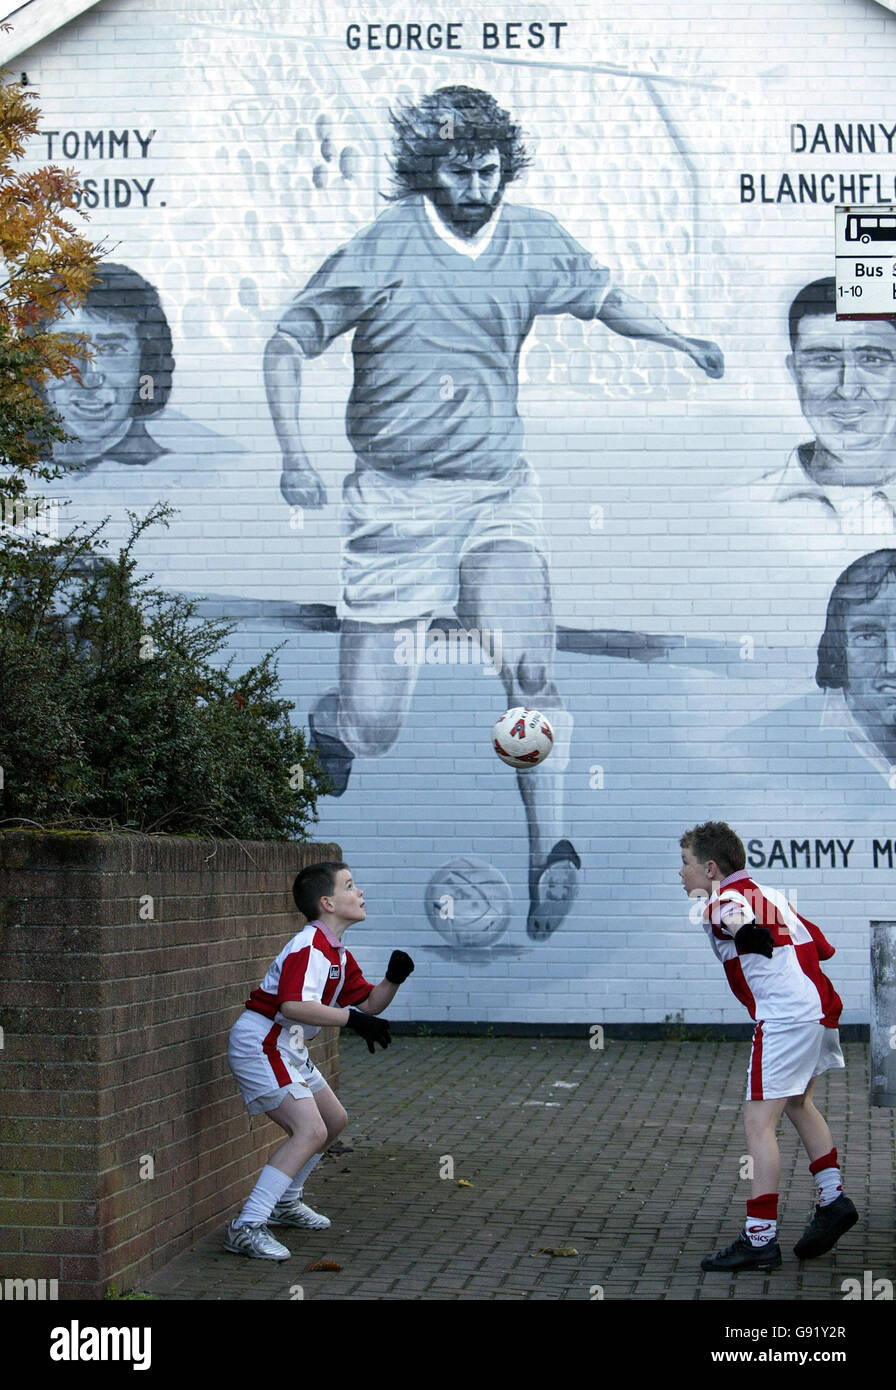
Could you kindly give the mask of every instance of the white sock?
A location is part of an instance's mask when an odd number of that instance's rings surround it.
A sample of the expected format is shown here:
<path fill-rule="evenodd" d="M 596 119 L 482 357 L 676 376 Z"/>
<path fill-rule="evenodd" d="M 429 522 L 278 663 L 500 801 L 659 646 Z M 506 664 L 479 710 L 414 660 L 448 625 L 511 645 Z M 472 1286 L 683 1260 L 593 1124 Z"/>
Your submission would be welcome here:
<path fill-rule="evenodd" d="M 838 1167 L 825 1168 L 815 1175 L 815 1179 L 819 1205 L 823 1207 L 830 1204 L 843 1194 L 841 1173 Z"/>
<path fill-rule="evenodd" d="M 321 1153 L 315 1153 L 300 1170 L 287 1189 L 279 1200 L 285 1202 L 291 1202 L 303 1199 L 302 1198 L 304 1184 L 310 1174 L 323 1157 Z"/>
<path fill-rule="evenodd" d="M 766 1218 L 748 1217 L 745 1224 L 745 1231 L 753 1247 L 758 1248 L 766 1245 L 775 1240 L 777 1231 L 777 1221 Z"/>
<path fill-rule="evenodd" d="M 293 1180 L 289 1175 L 270 1165 L 266 1164 L 242 1211 L 233 1223 L 235 1229 L 248 1224 L 265 1224 L 277 1202 Z"/>

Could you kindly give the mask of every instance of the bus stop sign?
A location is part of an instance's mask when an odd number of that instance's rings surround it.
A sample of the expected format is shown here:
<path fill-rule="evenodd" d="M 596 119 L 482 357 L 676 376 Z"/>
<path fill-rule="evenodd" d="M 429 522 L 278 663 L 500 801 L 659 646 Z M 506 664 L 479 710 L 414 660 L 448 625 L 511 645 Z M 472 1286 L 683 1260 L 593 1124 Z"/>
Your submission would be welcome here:
<path fill-rule="evenodd" d="M 887 205 L 843 206 L 835 207 L 836 318 L 841 319 L 896 319 L 896 203 Z"/>

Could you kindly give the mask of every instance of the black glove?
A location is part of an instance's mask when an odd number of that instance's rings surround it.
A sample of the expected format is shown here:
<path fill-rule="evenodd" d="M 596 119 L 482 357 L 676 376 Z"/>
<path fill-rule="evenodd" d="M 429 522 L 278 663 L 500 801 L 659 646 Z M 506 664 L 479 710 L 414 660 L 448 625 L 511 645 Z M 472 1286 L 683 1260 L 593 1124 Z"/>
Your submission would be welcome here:
<path fill-rule="evenodd" d="M 378 1042 L 383 1049 L 391 1043 L 389 1027 L 387 1020 L 353 1009 L 349 1009 L 349 1018 L 345 1026 L 356 1032 L 366 1041 L 368 1049 L 372 1055 L 375 1051 L 374 1044 Z"/>
<path fill-rule="evenodd" d="M 774 947 L 770 930 L 765 927 L 758 927 L 754 924 L 748 924 L 741 927 L 734 936 L 734 942 L 739 954 L 756 953 L 772 959 Z"/>
<path fill-rule="evenodd" d="M 399 985 L 414 971 L 414 962 L 408 954 L 400 950 L 394 950 L 391 956 L 386 970 L 385 979 L 394 984 Z"/>

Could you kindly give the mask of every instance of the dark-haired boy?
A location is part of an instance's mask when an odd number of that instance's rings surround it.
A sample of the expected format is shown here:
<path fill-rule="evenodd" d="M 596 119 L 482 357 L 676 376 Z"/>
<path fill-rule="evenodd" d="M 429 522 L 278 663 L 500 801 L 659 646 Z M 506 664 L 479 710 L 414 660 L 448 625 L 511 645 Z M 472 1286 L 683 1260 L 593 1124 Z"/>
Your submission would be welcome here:
<path fill-rule="evenodd" d="M 292 885 L 296 908 L 308 918 L 308 924 L 286 944 L 248 1000 L 244 1011 L 231 1030 L 227 1056 L 250 1115 L 266 1111 L 290 1136 L 272 1153 L 240 1215 L 228 1225 L 224 1249 L 258 1258 L 283 1260 L 291 1253 L 270 1234 L 269 1224 L 319 1230 L 331 1224 L 303 1202 L 303 1187 L 308 1176 L 346 1124 L 346 1112 L 309 1057 L 306 1044 L 325 1024 L 351 1028 L 364 1038 L 372 1054 L 375 1042 L 386 1048 L 391 1040 L 387 1021 L 374 1017 L 385 1009 L 414 967 L 411 958 L 401 950 L 392 953 L 384 980 L 372 987 L 340 940 L 346 928 L 366 918 L 363 894 L 346 863 L 330 861 L 303 868 Z"/>
<path fill-rule="evenodd" d="M 836 1029 L 843 1004 L 818 964 L 835 953 L 818 928 L 795 911 L 780 892 L 753 882 L 746 870 L 745 846 L 725 822 L 707 822 L 681 835 L 682 863 L 679 876 L 689 896 L 707 897 L 702 923 L 733 991 L 755 1021 L 744 1118 L 748 1152 L 752 1161 L 752 1184 L 744 1230 L 729 1247 L 702 1260 L 701 1267 L 709 1271 L 774 1270 L 783 1263 L 776 1233 L 780 1161 L 776 1131 L 782 1112 L 792 1121 L 807 1152 L 818 1195 L 814 1217 L 794 1249 L 799 1258 L 813 1258 L 826 1253 L 859 1218 L 852 1202 L 844 1195 L 836 1151 L 827 1124 L 811 1099 L 815 1077 L 828 1069 L 845 1066 Z"/>

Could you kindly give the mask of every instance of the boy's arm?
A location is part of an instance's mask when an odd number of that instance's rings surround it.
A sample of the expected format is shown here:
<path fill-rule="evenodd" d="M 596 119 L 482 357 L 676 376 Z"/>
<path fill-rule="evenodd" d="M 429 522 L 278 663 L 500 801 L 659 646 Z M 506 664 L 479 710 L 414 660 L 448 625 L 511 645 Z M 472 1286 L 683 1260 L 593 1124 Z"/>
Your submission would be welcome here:
<path fill-rule="evenodd" d="M 359 1010 L 354 1007 L 338 1007 L 326 1006 L 318 1002 L 283 1001 L 280 1006 L 280 1012 L 287 1018 L 294 1018 L 299 1024 L 328 1025 L 351 1028 L 363 1037 L 371 1054 L 375 1051 L 374 1043 L 378 1042 L 383 1049 L 391 1043 L 388 1022 L 372 1021 L 362 1023 L 358 1016 Z"/>
<path fill-rule="evenodd" d="M 733 939 L 739 954 L 760 954 L 770 959 L 773 955 L 774 945 L 771 933 L 767 927 L 755 925 L 755 916 L 749 909 L 737 902 L 723 904 L 720 915 L 720 925 Z"/>
<path fill-rule="evenodd" d="M 720 911 L 720 926 L 733 937 L 738 929 L 752 922 L 753 918 L 740 903 L 733 902 L 722 904 Z"/>
<path fill-rule="evenodd" d="M 377 1015 L 387 1008 L 397 994 L 399 986 L 385 979 L 374 986 L 366 1000 L 354 1006 L 361 1011 L 368 1014 Z"/>
<path fill-rule="evenodd" d="M 374 986 L 366 1000 L 356 1006 L 360 1011 L 371 1014 L 378 1014 L 388 1007 L 394 998 L 401 984 L 414 969 L 414 964 L 410 956 L 399 950 L 392 952 L 384 979 Z"/>
<path fill-rule="evenodd" d="M 317 1026 L 329 1026 L 345 1027 L 348 1019 L 349 1011 L 348 1007 L 324 1005 L 318 1001 L 296 1001 L 288 1000 L 280 1003 L 279 1012 L 285 1017 L 301 1023 Z"/>
<path fill-rule="evenodd" d="M 724 356 L 718 345 L 711 341 L 687 337 L 670 329 L 647 305 L 620 289 L 614 287 L 606 296 L 597 316 L 608 328 L 620 335 L 635 338 L 642 338 L 685 353 L 711 378 L 718 379 L 724 375 Z"/>

